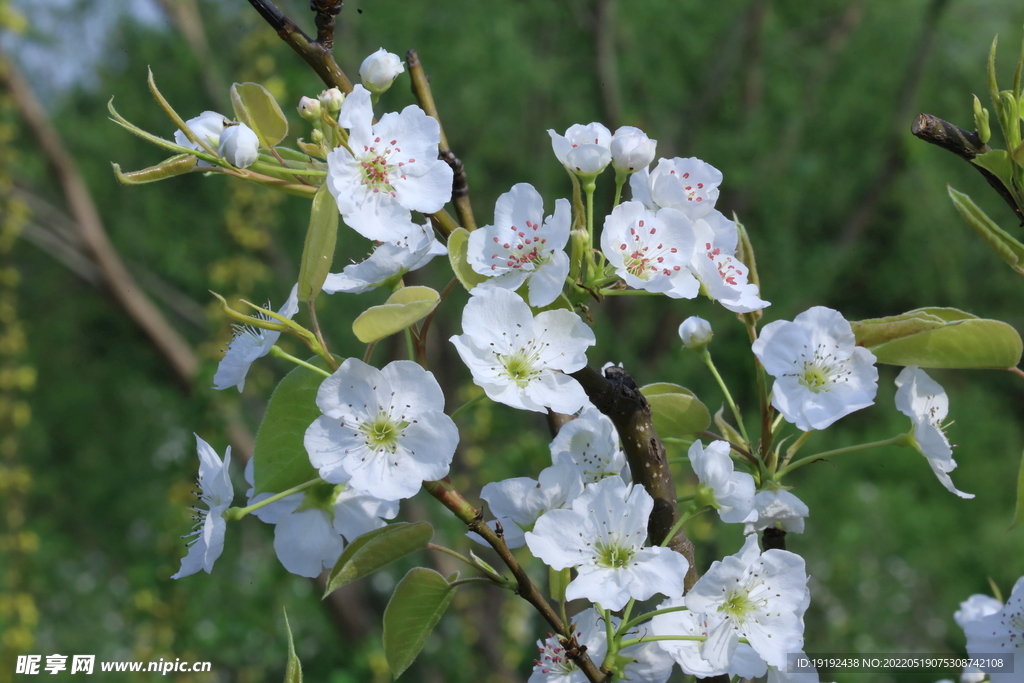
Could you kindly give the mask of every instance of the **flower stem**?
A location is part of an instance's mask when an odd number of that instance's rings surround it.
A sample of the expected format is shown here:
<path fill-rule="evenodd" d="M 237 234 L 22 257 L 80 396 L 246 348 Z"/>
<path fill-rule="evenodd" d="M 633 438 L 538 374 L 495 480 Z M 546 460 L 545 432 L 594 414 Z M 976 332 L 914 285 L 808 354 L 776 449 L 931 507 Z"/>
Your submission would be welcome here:
<path fill-rule="evenodd" d="M 702 359 L 712 374 L 721 389 L 737 423 L 739 431 L 742 436 L 747 447 L 750 445 L 750 440 L 746 431 L 743 419 L 737 406 L 733 399 L 727 386 L 718 371 L 706 347 L 700 354 Z"/>
<path fill-rule="evenodd" d="M 803 458 L 778 470 L 775 476 L 775 481 L 780 481 L 783 476 L 796 469 L 805 465 L 835 456 L 876 448 L 892 446 L 901 446 L 910 445 L 909 436 L 905 434 L 900 434 L 891 438 L 827 451 Z"/>
<path fill-rule="evenodd" d="M 695 511 L 689 511 L 684 514 L 680 514 L 678 521 L 674 524 L 669 533 L 665 538 L 660 545 L 663 547 L 667 547 L 670 541 L 686 522 L 690 519 L 703 512 L 705 510 L 699 510 Z"/>
<path fill-rule="evenodd" d="M 276 494 L 244 508 L 230 508 L 224 512 L 224 517 L 230 521 L 236 520 L 261 508 L 293 494 L 300 492 L 324 481 L 318 477 Z"/>
<path fill-rule="evenodd" d="M 287 360 L 295 364 L 321 374 L 325 377 L 329 377 L 331 373 L 323 369 L 301 360 L 287 353 L 278 346 L 274 345 L 271 349 L 269 355 Z"/>
<path fill-rule="evenodd" d="M 450 414 L 449 416 L 453 419 L 460 414 L 478 403 L 486 397 L 486 393 L 480 393 L 480 394 L 470 399 Z"/>
<path fill-rule="evenodd" d="M 683 605 L 677 607 L 673 607 L 654 610 L 640 615 L 628 621 L 624 621 L 622 626 L 620 626 L 620 632 L 625 632 L 634 626 L 659 615 L 672 613 L 682 611 L 686 611 L 689 609 Z"/>
<path fill-rule="evenodd" d="M 621 197 L 621 192 L 628 176 L 626 173 L 621 173 L 616 169 L 615 178 L 615 192 L 613 204 L 613 208 L 619 205 Z"/>
<path fill-rule="evenodd" d="M 707 640 L 707 636 L 643 636 L 645 637 L 629 640 L 621 641 L 621 647 L 625 648 L 630 646 L 653 641 L 693 641 L 702 642 Z"/>

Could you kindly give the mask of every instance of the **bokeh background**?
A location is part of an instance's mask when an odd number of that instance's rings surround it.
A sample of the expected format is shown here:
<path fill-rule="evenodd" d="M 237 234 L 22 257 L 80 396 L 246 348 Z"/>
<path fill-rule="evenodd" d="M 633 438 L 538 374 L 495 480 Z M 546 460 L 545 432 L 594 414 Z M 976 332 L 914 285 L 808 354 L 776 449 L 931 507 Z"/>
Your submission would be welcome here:
<path fill-rule="evenodd" d="M 390 680 L 380 643 L 380 617 L 393 585 L 413 563 L 454 571 L 447 556 L 423 553 L 322 602 L 314 582 L 287 574 L 273 557 L 272 530 L 251 517 L 232 525 L 215 572 L 171 581 L 184 551 L 196 466 L 193 432 L 242 460 L 274 384 L 290 368 L 269 358 L 252 367 L 244 394 L 208 388 L 230 330 L 207 291 L 279 304 L 296 278 L 309 204 L 221 177 L 188 176 L 138 188 L 117 185 L 109 163 L 134 170 L 160 161 L 161 153 L 108 120 L 107 101 L 141 127 L 170 138 L 174 128 L 145 89 L 146 67 L 185 118 L 210 108 L 229 113 L 228 88 L 233 81 L 259 81 L 279 97 L 296 137 L 309 134 L 292 107 L 323 86 L 246 3 L 221 0 L 3 0 L 0 4 L 4 69 L 17 69 L 45 109 L 67 158 L 46 154 L 7 78 L 0 85 L 0 681 L 12 681 L 15 654 L 94 653 L 100 660 L 210 659 L 215 672 L 160 680 L 238 682 L 281 680 L 287 654 L 282 608 L 287 609 L 308 680 L 338 683 Z M 851 320 L 893 314 L 926 305 L 953 306 L 1024 329 L 1023 282 L 968 230 L 947 199 L 946 183 L 967 192 L 1003 226 L 1022 237 L 1010 211 L 966 163 L 909 135 L 910 121 L 922 110 L 971 128 L 971 93 L 985 93 L 985 61 L 991 38 L 1000 33 L 999 73 L 1008 84 L 1017 57 L 1024 7 L 1015 0 L 729 0 L 717 3 L 670 0 L 520 0 L 516 2 L 349 0 L 338 22 L 336 59 L 352 77 L 363 57 L 382 46 L 397 54 L 416 48 L 429 75 L 451 145 L 466 167 L 478 223 L 490 223 L 495 198 L 519 181 L 540 187 L 549 207 L 570 189 L 544 131 L 592 121 L 639 126 L 659 141 L 659 156 L 699 156 L 725 173 L 719 208 L 740 215 L 757 250 L 767 320 L 788 319 L 813 304 L 835 307 Z M 804 468 L 791 481 L 811 510 L 806 533 L 788 541 L 808 562 L 813 600 L 806 618 L 806 649 L 813 652 L 963 654 L 964 636 L 951 617 L 959 602 L 996 584 L 1006 594 L 1024 570 L 1024 531 L 1010 530 L 1021 451 L 1024 383 L 1006 372 L 933 372 L 951 396 L 958 487 L 978 497 L 961 501 L 938 484 L 923 458 L 908 450 L 883 450 Z M 752 369 L 746 333 L 729 312 L 708 302 L 618 298 L 592 307 L 599 339 L 590 363 L 623 362 L 640 383 L 671 381 L 690 387 L 715 411 L 722 399 L 701 365 L 679 348 L 676 327 L 689 314 L 709 318 L 717 332 L 712 350 L 741 403 L 753 411 Z M 524 681 L 545 626 L 520 602 L 489 588 L 464 587 L 405 681 Z M 549 460 L 544 420 L 485 403 L 466 419 L 452 479 L 474 502 L 481 483 L 511 476 L 535 476 Z M 75 163 L 112 244 L 145 294 L 186 343 L 197 370 L 176 368 L 112 292 L 80 234 L 81 217 L 60 178 Z M 878 402 L 810 440 L 805 453 L 891 436 L 909 426 L 893 405 L 895 367 L 881 367 Z M 459 290 L 434 326 L 431 354 L 452 406 L 475 393 L 446 338 L 458 332 Z M 349 321 L 383 294 L 322 300 L 320 317 L 336 354 L 362 356 Z M 701 569 L 740 548 L 740 532 L 705 514 L 691 525 Z M 443 542 L 465 550 L 471 546 L 445 510 L 423 494 L 403 504 L 403 519 L 432 519 Z M 340 240 L 336 264 L 363 257 L 370 245 L 349 231 Z M 414 101 L 402 76 L 381 106 L 396 110 Z M 893 672 L 838 681 L 921 681 L 921 672 Z M 307 2 L 279 4 L 308 31 L 313 30 Z M 439 263 L 413 279 L 440 287 L 449 277 Z M 118 681 L 156 681 L 152 674 L 116 674 Z M 374 357 L 402 356 L 402 345 L 386 345 Z M 610 205 L 611 178 L 603 178 L 601 202 Z M 694 484 L 680 469 L 680 493 Z"/>

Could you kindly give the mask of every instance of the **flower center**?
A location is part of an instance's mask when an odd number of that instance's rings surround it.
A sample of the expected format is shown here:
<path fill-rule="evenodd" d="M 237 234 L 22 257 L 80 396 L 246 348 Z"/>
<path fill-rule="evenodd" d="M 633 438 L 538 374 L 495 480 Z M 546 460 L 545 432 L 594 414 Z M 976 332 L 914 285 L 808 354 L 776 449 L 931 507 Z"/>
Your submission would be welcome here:
<path fill-rule="evenodd" d="M 719 611 L 741 622 L 744 621 L 753 610 L 755 606 L 748 593 L 744 590 L 734 590 L 728 597 L 719 608 Z"/>
<path fill-rule="evenodd" d="M 393 421 L 388 413 L 382 410 L 374 417 L 359 424 L 359 430 L 364 436 L 366 445 L 374 451 L 386 450 L 392 453 L 396 450 L 399 438 L 407 424 Z"/>
<path fill-rule="evenodd" d="M 597 566 L 604 568 L 619 569 L 625 568 L 630 562 L 635 554 L 633 547 L 626 547 L 611 543 L 599 543 L 595 544 L 595 559 Z"/>
<path fill-rule="evenodd" d="M 670 266 L 665 264 L 665 254 L 676 254 L 678 250 L 674 248 L 666 248 L 663 243 L 656 243 L 657 228 L 645 226 L 645 220 L 638 220 L 636 226 L 629 229 L 629 236 L 619 243 L 619 249 L 623 258 L 623 267 L 630 274 L 646 282 L 659 273 L 670 277 L 674 272 L 681 270 L 681 266 L 677 265 Z"/>
<path fill-rule="evenodd" d="M 742 266 L 742 263 L 734 260 L 733 257 L 723 254 L 720 248 L 712 248 L 712 243 L 705 243 L 706 256 L 713 261 L 720 276 L 725 283 L 731 286 L 737 286 L 741 280 L 745 281 L 744 271 L 737 267 L 737 264 Z"/>
<path fill-rule="evenodd" d="M 520 387 L 524 387 L 531 381 L 540 375 L 539 360 L 539 353 L 531 344 L 508 354 L 498 354 L 497 359 L 503 369 L 503 375 Z"/>
<path fill-rule="evenodd" d="M 546 238 L 539 237 L 537 233 L 540 227 L 539 223 L 526 220 L 526 231 L 514 225 L 509 226 L 513 235 L 509 240 L 504 242 L 497 236 L 492 237 L 493 241 L 501 247 L 504 253 L 495 253 L 491 255 L 492 264 L 490 270 L 520 269 L 531 271 L 535 270 L 549 260 L 552 250 L 545 248 Z"/>
<path fill-rule="evenodd" d="M 835 385 L 841 382 L 847 381 L 851 371 L 847 368 L 845 359 L 836 356 L 824 345 L 820 345 L 814 349 L 813 355 L 810 359 L 804 353 L 802 369 L 796 374 L 800 383 L 813 393 L 828 391 Z"/>
<path fill-rule="evenodd" d="M 559 642 L 556 636 L 549 634 L 548 638 L 543 642 L 543 646 L 538 648 L 539 656 L 535 663 L 543 674 L 555 673 L 557 675 L 567 675 L 577 670 L 575 662 L 567 657 L 564 649 Z M 577 639 L 581 636 L 583 632 L 577 632 Z"/>
<path fill-rule="evenodd" d="M 381 137 L 376 137 L 372 146 L 363 146 L 364 155 L 359 163 L 362 175 L 362 184 L 375 193 L 383 192 L 395 197 L 396 193 L 395 188 L 392 182 L 395 177 L 405 180 L 404 165 L 415 163 L 415 159 L 410 159 L 404 162 L 392 163 L 393 157 L 402 151 L 397 145 L 397 140 L 392 140 L 381 148 L 377 147 L 381 142 Z"/>

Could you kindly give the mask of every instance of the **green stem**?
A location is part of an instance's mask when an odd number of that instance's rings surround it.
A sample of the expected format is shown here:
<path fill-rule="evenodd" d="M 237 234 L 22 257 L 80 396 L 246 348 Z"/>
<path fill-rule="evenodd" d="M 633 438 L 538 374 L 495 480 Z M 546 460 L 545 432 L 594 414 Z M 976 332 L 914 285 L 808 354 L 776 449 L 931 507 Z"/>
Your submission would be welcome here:
<path fill-rule="evenodd" d="M 261 508 L 296 493 L 300 492 L 324 481 L 318 477 L 264 499 L 247 507 L 241 508 L 231 508 L 224 513 L 225 519 L 236 520 Z"/>
<path fill-rule="evenodd" d="M 467 401 L 448 416 L 453 419 L 457 416 L 478 403 L 486 397 L 486 393 L 482 393 Z"/>
<path fill-rule="evenodd" d="M 603 296 L 658 296 L 659 293 L 647 291 L 648 290 L 624 289 L 601 289 L 600 292 Z"/>
<path fill-rule="evenodd" d="M 910 436 L 906 434 L 900 434 L 891 438 L 827 451 L 803 458 L 778 470 L 775 476 L 775 481 L 780 481 L 783 476 L 798 468 L 811 463 L 832 457 L 881 447 L 910 445 Z"/>
<path fill-rule="evenodd" d="M 630 640 L 625 640 L 621 642 L 621 648 L 625 648 L 630 646 L 653 641 L 693 641 L 702 642 L 707 640 L 707 636 L 648 636 Z"/>
<path fill-rule="evenodd" d="M 746 446 L 749 448 L 750 444 L 750 440 L 746 431 L 743 419 L 737 406 L 733 399 L 729 390 L 723 379 L 719 373 L 706 347 L 700 354 L 702 359 L 711 372 L 723 393 L 732 413 L 737 423 L 738 428 L 744 440 Z"/>
<path fill-rule="evenodd" d="M 366 350 L 364 354 L 363 361 L 364 363 L 369 364 L 370 358 L 373 351 L 375 347 L 377 342 L 372 342 L 367 345 Z"/>
<path fill-rule="evenodd" d="M 679 519 L 673 526 L 661 544 L 662 547 L 666 547 L 676 534 L 688 520 L 703 512 L 705 510 L 699 510 L 697 511 L 689 511 L 685 514 L 681 514 Z"/>
<path fill-rule="evenodd" d="M 628 174 L 620 172 L 616 169 L 615 178 L 615 185 L 616 183 L 613 208 L 619 205 L 621 197 L 621 192 L 628 176 Z"/>
<path fill-rule="evenodd" d="M 276 345 L 271 348 L 269 355 L 287 360 L 295 364 L 321 374 L 325 377 L 330 377 L 331 373 L 323 369 L 306 362 L 291 355 L 284 351 Z"/>
<path fill-rule="evenodd" d="M 688 611 L 688 608 L 684 606 L 673 607 L 654 610 L 640 615 L 628 621 L 624 621 L 620 631 L 625 632 L 631 628 L 658 615 L 684 611 Z"/>
<path fill-rule="evenodd" d="M 414 342 L 412 328 L 407 326 L 404 331 L 407 349 L 408 359 L 417 362 L 416 345 Z"/>
<path fill-rule="evenodd" d="M 256 161 L 249 168 L 269 174 L 281 174 L 289 176 L 311 176 L 324 178 L 327 174 L 326 170 L 311 168 L 294 168 L 287 166 L 281 166 L 261 161 Z"/>
<path fill-rule="evenodd" d="M 460 585 L 471 583 L 486 583 L 490 585 L 494 583 L 489 577 L 469 577 L 464 579 L 460 579 L 449 583 L 449 587 L 456 587 Z"/>
<path fill-rule="evenodd" d="M 583 189 L 585 194 L 586 200 L 587 240 L 587 247 L 585 255 L 587 266 L 587 272 L 584 282 L 588 282 L 590 278 L 596 278 L 600 276 L 594 257 L 593 205 L 593 198 L 596 187 L 596 179 L 591 179 L 583 183 Z"/>

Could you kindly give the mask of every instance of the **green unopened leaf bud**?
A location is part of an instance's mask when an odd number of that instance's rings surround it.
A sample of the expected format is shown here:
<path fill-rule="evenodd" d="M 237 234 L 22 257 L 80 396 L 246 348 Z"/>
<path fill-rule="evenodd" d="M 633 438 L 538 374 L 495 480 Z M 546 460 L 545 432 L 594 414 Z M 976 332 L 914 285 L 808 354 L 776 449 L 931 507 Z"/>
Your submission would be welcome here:
<path fill-rule="evenodd" d="M 345 95 L 336 87 L 323 91 L 319 96 L 319 102 L 322 108 L 332 117 L 337 117 L 340 111 L 342 105 L 345 99 Z"/>
<path fill-rule="evenodd" d="M 989 113 L 987 109 L 983 108 L 978 97 L 974 94 L 973 98 L 974 102 L 974 119 L 979 138 L 982 144 L 987 144 L 991 136 L 991 132 L 989 124 Z"/>
<path fill-rule="evenodd" d="M 372 93 L 379 94 L 387 91 L 399 74 L 403 73 L 405 69 L 399 57 L 381 48 L 378 51 L 368 56 L 361 65 L 359 71 L 363 86 Z"/>
<path fill-rule="evenodd" d="M 318 100 L 305 96 L 300 99 L 297 109 L 299 116 L 305 120 L 315 123 L 319 123 L 321 116 L 321 105 Z"/>
<path fill-rule="evenodd" d="M 679 326 L 678 333 L 685 347 L 696 352 L 700 352 L 704 350 L 713 338 L 713 332 L 709 322 L 696 316 L 690 316 Z"/>

